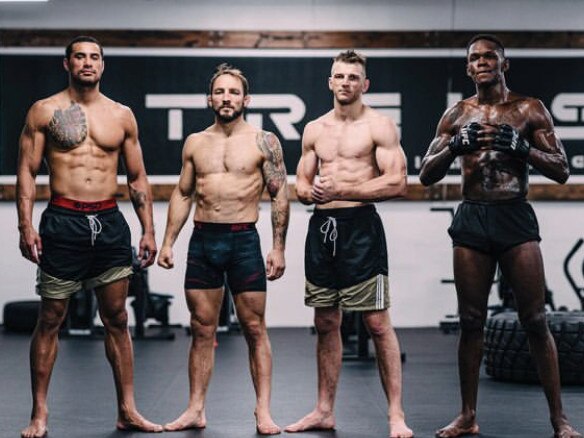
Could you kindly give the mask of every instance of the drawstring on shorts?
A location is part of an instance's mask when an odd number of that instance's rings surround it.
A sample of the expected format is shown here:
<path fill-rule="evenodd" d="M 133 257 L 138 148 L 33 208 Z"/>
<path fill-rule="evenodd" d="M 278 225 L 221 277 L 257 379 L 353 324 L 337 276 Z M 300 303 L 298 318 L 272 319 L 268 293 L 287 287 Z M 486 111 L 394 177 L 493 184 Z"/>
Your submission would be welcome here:
<path fill-rule="evenodd" d="M 327 237 L 333 244 L 333 257 L 336 253 L 336 240 L 338 236 L 337 226 L 337 222 L 335 218 L 328 216 L 326 222 L 320 227 L 320 231 L 324 236 L 323 243 L 326 243 Z"/>
<path fill-rule="evenodd" d="M 97 219 L 97 215 L 86 215 L 87 218 L 89 222 L 89 226 L 91 230 L 91 243 L 93 247 L 95 245 L 94 244 L 98 234 L 100 234 L 102 230 L 102 225 L 98 218 Z"/>

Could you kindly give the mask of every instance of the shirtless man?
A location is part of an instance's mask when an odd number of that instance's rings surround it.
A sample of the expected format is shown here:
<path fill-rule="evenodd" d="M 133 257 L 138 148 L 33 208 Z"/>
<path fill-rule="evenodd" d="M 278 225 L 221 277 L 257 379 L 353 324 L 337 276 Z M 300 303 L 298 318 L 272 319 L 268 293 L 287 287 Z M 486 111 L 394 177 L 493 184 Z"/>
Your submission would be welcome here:
<path fill-rule="evenodd" d="M 315 409 L 297 422 L 286 427 L 286 432 L 299 432 L 314 429 L 335 429 L 334 403 L 342 356 L 342 343 L 340 333 L 342 309 L 362 311 L 365 324 L 374 342 L 382 385 L 389 403 L 388 416 L 391 437 L 410 437 L 414 435 L 406 425 L 401 399 L 401 366 L 399 344 L 389 317 L 389 287 L 386 242 L 383 226 L 372 202 L 405 196 L 406 190 L 406 166 L 395 123 L 389 118 L 363 104 L 362 95 L 369 88 L 369 81 L 366 77 L 366 59 L 358 53 L 351 50 L 340 53 L 334 60 L 328 86 L 334 95 L 334 109 L 305 126 L 302 143 L 302 155 L 298 165 L 296 188 L 299 200 L 306 204 L 316 204 L 315 211 L 310 221 L 306 243 L 305 263 L 306 283 L 305 305 L 315 308 L 315 326 L 317 331 L 318 397 Z"/>
<path fill-rule="evenodd" d="M 168 269 L 174 266 L 172 246 L 189 215 L 194 194 L 196 199 L 193 234 L 190 241 L 185 279 L 185 294 L 191 317 L 192 341 L 189 360 L 190 397 L 187 409 L 174 421 L 165 425 L 165 429 L 171 431 L 206 427 L 205 398 L 214 362 L 214 342 L 224 290 L 225 277 L 233 296 L 238 317 L 249 348 L 250 371 L 256 394 L 255 412 L 257 433 L 271 435 L 281 433 L 270 414 L 271 372 L 272 365 L 271 349 L 265 323 L 266 279 L 275 280 L 283 275 L 285 267 L 284 251 L 289 214 L 286 175 L 281 145 L 274 134 L 257 129 L 244 120 L 243 113 L 250 101 L 248 82 L 239 69 L 222 64 L 217 69 L 209 84 L 208 106 L 215 112 L 215 123 L 202 132 L 192 134 L 187 138 L 183 149 L 181 174 L 170 200 L 166 230 L 157 264 Z M 271 199 L 273 243 L 264 268 L 259 239 L 255 226 L 258 219 L 258 206 L 265 186 Z"/>
<path fill-rule="evenodd" d="M 529 343 L 548 402 L 552 426 L 557 438 L 582 437 L 568 423 L 562 409 L 557 353 L 554 341 L 546 324 L 544 271 L 539 244 L 540 239 L 537 221 L 531 206 L 526 201 L 529 165 L 556 182 L 563 183 L 568 179 L 569 169 L 563 146 L 555 134 L 552 118 L 539 100 L 514 93 L 506 87 L 505 74 L 509 67 L 502 43 L 494 36 L 481 34 L 472 38 L 467 47 L 467 74 L 475 83 L 476 95 L 457 103 L 444 114 L 437 127 L 437 132 L 422 163 L 420 181 L 428 186 L 443 178 L 456 157 L 460 156 L 462 164 L 462 202 L 449 229 L 454 248 L 454 274 L 459 306 L 461 332 L 458 353 L 462 406 L 460 414 L 449 424 L 435 433 L 442 438 L 479 433 L 476 411 L 479 371 L 483 349 L 483 329 L 487 313 L 487 301 L 497 262 L 514 292 L 522 326 L 527 332 Z"/>
<path fill-rule="evenodd" d="M 17 201 L 20 237 L 20 249 L 23 256 L 38 265 L 37 293 L 41 295 L 41 308 L 31 344 L 30 358 L 33 404 L 30 424 L 20 435 L 25 438 L 46 436 L 48 419 L 47 396 L 50 377 L 56 359 L 59 329 L 65 317 L 70 296 L 83 287 L 95 289 L 100 315 L 104 325 L 106 353 L 113 371 L 118 403 L 117 429 L 160 432 L 163 428 L 146 420 L 136 410 L 133 387 L 133 355 L 125 307 L 132 259 L 129 227 L 119 211 L 114 198 L 117 191 L 117 170 L 120 156 L 124 158 L 131 201 L 142 225 L 139 253 L 143 266 L 151 265 L 155 259 L 156 249 L 152 217 L 152 202 L 140 146 L 136 121 L 131 110 L 99 93 L 99 84 L 104 68 L 103 49 L 95 38 L 81 36 L 74 39 L 67 47 L 63 65 L 69 76 L 69 86 L 61 92 L 35 103 L 30 109 L 21 135 L 17 175 Z M 35 179 L 44 158 L 49 170 L 51 200 L 42 217 L 38 234 L 32 224 L 32 213 L 36 195 Z"/>

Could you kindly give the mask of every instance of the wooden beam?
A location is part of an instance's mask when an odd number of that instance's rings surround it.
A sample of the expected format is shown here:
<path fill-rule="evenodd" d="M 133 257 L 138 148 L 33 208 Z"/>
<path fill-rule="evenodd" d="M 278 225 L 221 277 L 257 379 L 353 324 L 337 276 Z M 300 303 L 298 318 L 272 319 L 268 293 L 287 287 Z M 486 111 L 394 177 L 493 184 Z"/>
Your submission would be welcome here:
<path fill-rule="evenodd" d="M 65 47 L 68 42 L 77 35 L 93 35 L 105 46 L 112 47 L 244 48 L 343 48 L 347 47 L 370 48 L 465 48 L 468 40 L 479 31 L 427 31 L 321 32 L 243 31 L 199 31 L 177 30 L 113 30 L 91 29 L 0 29 L 0 47 Z M 502 31 L 494 32 L 508 48 L 584 48 L 584 31 Z"/>

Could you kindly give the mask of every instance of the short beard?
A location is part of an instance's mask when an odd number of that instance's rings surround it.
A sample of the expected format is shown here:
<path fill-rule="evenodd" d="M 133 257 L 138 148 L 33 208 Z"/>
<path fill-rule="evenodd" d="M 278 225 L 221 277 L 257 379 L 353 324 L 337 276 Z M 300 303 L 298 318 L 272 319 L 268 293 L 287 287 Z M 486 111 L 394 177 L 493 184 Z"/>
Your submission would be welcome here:
<path fill-rule="evenodd" d="M 243 107 L 239 110 L 234 109 L 232 114 L 227 116 L 220 113 L 221 109 L 217 110 L 213 108 L 215 115 L 219 122 L 224 123 L 229 123 L 240 117 L 243 113 L 244 109 Z"/>
<path fill-rule="evenodd" d="M 73 76 L 71 76 L 71 82 L 76 86 L 80 88 L 85 88 L 89 89 L 90 88 L 94 88 L 99 84 L 100 80 L 100 78 L 95 79 L 97 80 L 89 81 L 84 81 L 77 78 Z"/>

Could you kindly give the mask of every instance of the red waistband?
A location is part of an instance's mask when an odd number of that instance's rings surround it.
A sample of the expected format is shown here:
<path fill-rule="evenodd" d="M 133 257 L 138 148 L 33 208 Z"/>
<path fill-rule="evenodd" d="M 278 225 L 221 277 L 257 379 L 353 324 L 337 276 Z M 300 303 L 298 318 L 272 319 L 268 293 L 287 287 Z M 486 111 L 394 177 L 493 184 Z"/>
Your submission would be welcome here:
<path fill-rule="evenodd" d="M 70 210 L 82 212 L 95 212 L 107 210 L 117 207 L 117 202 L 113 198 L 100 201 L 87 202 L 74 200 L 60 196 L 53 196 L 50 201 L 50 205 L 56 206 Z"/>
<path fill-rule="evenodd" d="M 253 230 L 256 228 L 254 223 L 216 223 L 195 221 L 194 225 L 196 229 L 201 230 L 211 231 L 226 232 L 237 232 Z"/>

